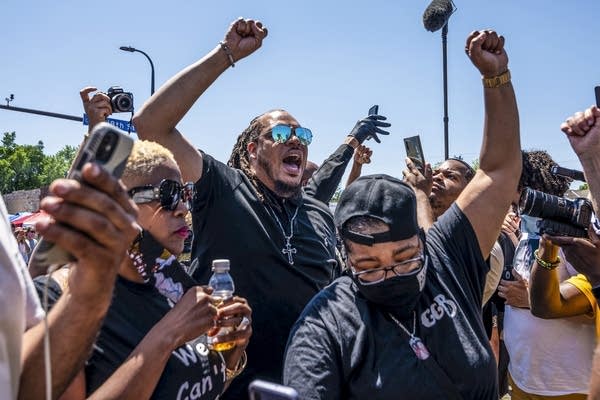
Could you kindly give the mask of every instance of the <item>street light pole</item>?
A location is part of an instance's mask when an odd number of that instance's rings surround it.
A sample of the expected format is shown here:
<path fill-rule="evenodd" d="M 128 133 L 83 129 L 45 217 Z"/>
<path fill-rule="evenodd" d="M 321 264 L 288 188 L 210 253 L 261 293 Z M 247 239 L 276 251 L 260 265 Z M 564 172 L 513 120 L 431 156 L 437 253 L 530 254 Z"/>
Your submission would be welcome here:
<path fill-rule="evenodd" d="M 154 94 L 155 90 L 155 76 L 154 65 L 150 57 L 145 52 L 130 46 L 122 46 L 121 45 L 120 50 L 130 52 L 138 52 L 142 54 L 146 57 L 150 64 L 151 68 L 151 95 Z"/>

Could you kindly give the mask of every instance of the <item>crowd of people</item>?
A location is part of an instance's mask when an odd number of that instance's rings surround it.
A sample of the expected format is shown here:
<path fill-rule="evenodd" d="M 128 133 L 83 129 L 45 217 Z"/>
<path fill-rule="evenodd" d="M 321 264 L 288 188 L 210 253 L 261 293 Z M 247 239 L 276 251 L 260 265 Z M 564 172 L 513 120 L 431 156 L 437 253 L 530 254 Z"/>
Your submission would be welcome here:
<path fill-rule="evenodd" d="M 114 399 L 245 399 L 252 380 L 266 380 L 293 388 L 301 399 L 498 399 L 509 391 L 513 399 L 561 399 L 600 398 L 600 351 L 593 356 L 600 330 L 596 299 L 600 297 L 600 226 L 589 216 L 573 235 L 559 229 L 571 221 L 550 221 L 555 229 L 540 230 L 544 207 L 567 209 L 563 196 L 571 181 L 552 174 L 553 161 L 546 151 L 521 151 L 518 110 L 503 36 L 491 30 L 473 31 L 466 40 L 465 52 L 475 68 L 473 78 L 482 77 L 485 121 L 477 170 L 458 157 L 420 169 L 408 158 L 401 178 L 381 174 L 362 176 L 362 166 L 370 162 L 374 151 L 364 141 L 385 141 L 391 126 L 384 116 L 373 114 L 360 118 L 335 151 L 319 165 L 307 159 L 314 133 L 285 110 L 276 108 L 255 117 L 237 138 L 227 163 L 216 159 L 191 143 L 177 127 L 199 97 L 228 69 L 258 50 L 269 33 L 260 21 L 240 18 L 231 24 L 223 40 L 205 56 L 178 72 L 147 100 L 132 119 L 138 135 L 120 181 L 95 163 L 85 164 L 81 180 L 55 180 L 39 207 L 50 215 L 34 227 L 43 238 L 66 249 L 76 260 L 65 265 L 26 265 L 34 246 L 23 230 L 11 234 L 4 204 L 0 204 L 5 233 L 0 243 L 1 289 L 0 390 L 7 398 Z M 581 162 L 590 191 L 589 208 L 597 210 L 600 193 L 600 108 L 592 107 L 567 119 L 561 128 Z M 79 93 L 91 127 L 83 142 L 112 112 L 109 96 L 88 86 Z M 236 295 L 224 297 L 208 285 L 214 260 L 228 259 Z M 351 160 L 350 175 L 333 214 L 329 205 Z M 190 265 L 181 265 L 177 259 L 192 236 Z M 538 206 L 535 213 L 523 205 L 534 196 Z M 572 206 L 570 214 L 584 212 Z"/>
<path fill-rule="evenodd" d="M 19 251 L 21 255 L 26 263 L 28 262 L 32 252 L 35 247 L 37 243 L 37 234 L 34 227 L 19 227 L 11 225 L 12 231 L 16 239 L 18 246 Z"/>

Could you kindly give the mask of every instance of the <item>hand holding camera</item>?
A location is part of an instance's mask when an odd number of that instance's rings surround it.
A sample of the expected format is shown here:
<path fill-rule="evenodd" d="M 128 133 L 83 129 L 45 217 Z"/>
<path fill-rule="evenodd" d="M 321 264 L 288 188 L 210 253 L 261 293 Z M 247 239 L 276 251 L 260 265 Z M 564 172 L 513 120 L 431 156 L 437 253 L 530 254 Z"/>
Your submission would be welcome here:
<path fill-rule="evenodd" d="M 100 122 L 104 122 L 108 116 L 113 113 L 126 112 L 133 112 L 133 94 L 129 92 L 125 92 L 121 87 L 115 86 L 110 87 L 106 93 L 102 92 L 96 92 L 90 99 L 89 95 L 99 89 L 90 86 L 82 89 L 80 93 L 85 113 L 89 116 L 89 126 L 91 128 Z"/>

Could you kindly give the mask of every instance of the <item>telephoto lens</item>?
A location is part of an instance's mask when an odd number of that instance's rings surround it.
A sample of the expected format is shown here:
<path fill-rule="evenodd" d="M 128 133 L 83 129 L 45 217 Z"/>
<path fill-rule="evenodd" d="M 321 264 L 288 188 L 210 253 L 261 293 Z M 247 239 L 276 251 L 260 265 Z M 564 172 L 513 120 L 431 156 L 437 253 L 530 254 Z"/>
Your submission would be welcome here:
<path fill-rule="evenodd" d="M 527 215 L 545 220 L 549 220 L 553 222 L 544 221 L 538 224 L 541 234 L 545 230 L 547 233 L 555 235 L 559 233 L 566 236 L 585 236 L 593 214 L 593 209 L 590 201 L 584 198 L 579 198 L 571 200 L 545 193 L 529 188 L 524 188 L 521 194 L 519 208 L 521 213 Z M 575 229 L 568 229 L 569 226 Z"/>

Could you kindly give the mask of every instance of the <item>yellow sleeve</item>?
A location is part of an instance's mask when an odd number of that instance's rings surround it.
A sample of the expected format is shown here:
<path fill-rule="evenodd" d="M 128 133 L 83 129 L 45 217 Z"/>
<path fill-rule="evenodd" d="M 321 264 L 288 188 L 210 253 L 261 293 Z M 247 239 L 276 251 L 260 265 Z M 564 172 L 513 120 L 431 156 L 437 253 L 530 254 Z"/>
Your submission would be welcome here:
<path fill-rule="evenodd" d="M 590 283 L 587 279 L 583 274 L 578 274 L 573 276 L 564 282 L 570 283 L 586 296 L 592 307 L 592 313 L 587 315 L 591 316 L 589 317 L 595 318 L 596 332 L 596 337 L 600 339 L 600 313 L 598 309 L 598 305 L 594 296 L 592 293 L 592 288 Z"/>

